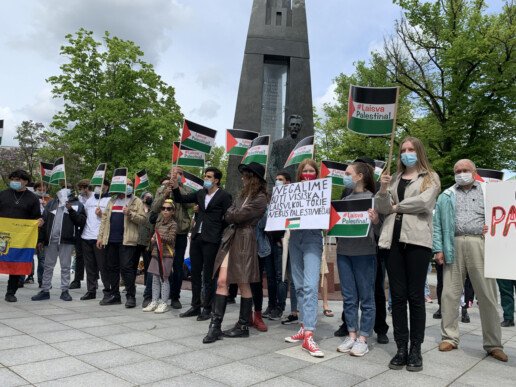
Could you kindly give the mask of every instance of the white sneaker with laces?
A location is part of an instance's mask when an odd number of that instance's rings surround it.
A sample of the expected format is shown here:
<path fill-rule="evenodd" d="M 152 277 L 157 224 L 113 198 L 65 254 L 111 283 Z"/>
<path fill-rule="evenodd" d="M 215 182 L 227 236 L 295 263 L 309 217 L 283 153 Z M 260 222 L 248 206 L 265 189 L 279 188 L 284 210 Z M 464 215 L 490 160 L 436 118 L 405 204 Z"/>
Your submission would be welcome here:
<path fill-rule="evenodd" d="M 158 301 L 151 301 L 146 307 L 141 310 L 144 312 L 151 312 L 155 311 L 159 304 L 158 305 Z"/>
<path fill-rule="evenodd" d="M 166 303 L 162 301 L 161 301 L 157 307 L 154 312 L 155 313 L 159 314 L 168 312 L 170 309 L 169 305 Z"/>
<path fill-rule="evenodd" d="M 350 355 L 354 356 L 361 357 L 368 353 L 369 352 L 367 342 L 357 339 L 354 344 L 350 352 Z"/>
<path fill-rule="evenodd" d="M 337 351 L 343 353 L 348 353 L 353 347 L 355 343 L 356 339 L 351 338 L 350 336 L 346 336 L 342 343 L 337 347 Z"/>

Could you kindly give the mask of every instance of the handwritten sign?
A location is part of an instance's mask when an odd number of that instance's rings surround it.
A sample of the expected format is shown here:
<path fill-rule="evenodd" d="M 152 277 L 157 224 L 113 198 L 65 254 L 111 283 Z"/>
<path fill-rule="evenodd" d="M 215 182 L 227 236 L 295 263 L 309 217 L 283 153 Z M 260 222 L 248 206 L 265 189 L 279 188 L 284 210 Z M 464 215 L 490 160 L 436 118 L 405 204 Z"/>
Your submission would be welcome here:
<path fill-rule="evenodd" d="M 273 231 L 289 229 L 328 229 L 330 217 L 331 193 L 331 178 L 326 178 L 273 187 L 272 197 L 268 209 L 267 218 L 266 231 Z"/>
<path fill-rule="evenodd" d="M 493 184 L 488 184 L 485 186 L 486 192 L 486 222 L 488 226 L 488 232 L 485 237 L 485 276 L 491 278 L 507 279 L 516 280 L 516 260 L 515 256 L 516 246 L 516 182 L 510 181 Z"/>

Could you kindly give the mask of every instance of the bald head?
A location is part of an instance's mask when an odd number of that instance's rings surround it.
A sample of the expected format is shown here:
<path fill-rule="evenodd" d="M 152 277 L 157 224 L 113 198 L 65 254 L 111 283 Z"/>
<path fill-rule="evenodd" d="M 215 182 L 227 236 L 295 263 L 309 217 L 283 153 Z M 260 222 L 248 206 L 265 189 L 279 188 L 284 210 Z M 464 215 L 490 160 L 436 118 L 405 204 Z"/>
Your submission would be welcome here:
<path fill-rule="evenodd" d="M 475 174 L 476 172 L 476 167 L 474 163 L 470 160 L 468 159 L 462 159 L 458 161 L 457 161 L 455 165 L 454 166 L 454 172 L 455 174 L 462 173 L 470 173 Z"/>

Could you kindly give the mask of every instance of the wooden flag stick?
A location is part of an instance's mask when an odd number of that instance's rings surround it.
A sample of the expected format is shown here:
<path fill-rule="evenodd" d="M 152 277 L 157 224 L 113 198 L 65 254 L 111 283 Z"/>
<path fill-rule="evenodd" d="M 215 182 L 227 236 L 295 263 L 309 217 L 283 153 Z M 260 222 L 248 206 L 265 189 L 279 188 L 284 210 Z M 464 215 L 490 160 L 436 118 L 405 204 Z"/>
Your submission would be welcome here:
<path fill-rule="evenodd" d="M 391 165 L 393 152 L 394 142 L 397 124 L 396 122 L 397 118 L 397 114 L 399 97 L 399 92 L 400 88 L 396 86 L 396 100 L 394 113 L 393 122 L 393 129 L 392 127 L 390 142 L 388 159 L 387 163 L 387 167 L 384 171 L 384 174 L 386 170 L 389 175 L 391 174 Z"/>

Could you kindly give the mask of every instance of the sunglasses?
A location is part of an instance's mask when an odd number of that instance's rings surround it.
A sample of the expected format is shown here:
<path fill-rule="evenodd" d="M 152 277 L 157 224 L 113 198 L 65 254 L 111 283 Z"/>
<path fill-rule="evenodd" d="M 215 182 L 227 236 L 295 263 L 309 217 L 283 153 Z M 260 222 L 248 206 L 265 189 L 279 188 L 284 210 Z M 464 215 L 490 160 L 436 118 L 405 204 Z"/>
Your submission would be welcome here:
<path fill-rule="evenodd" d="M 161 207 L 161 210 L 164 211 L 173 211 L 173 208 L 171 207 Z"/>

